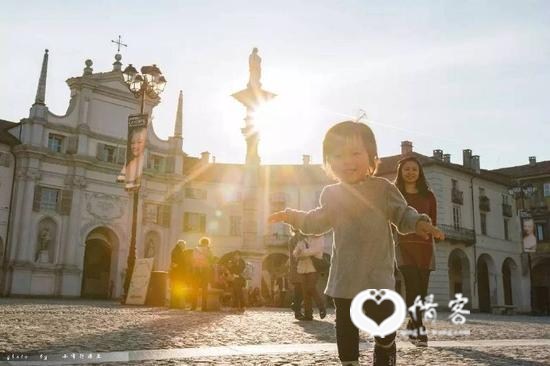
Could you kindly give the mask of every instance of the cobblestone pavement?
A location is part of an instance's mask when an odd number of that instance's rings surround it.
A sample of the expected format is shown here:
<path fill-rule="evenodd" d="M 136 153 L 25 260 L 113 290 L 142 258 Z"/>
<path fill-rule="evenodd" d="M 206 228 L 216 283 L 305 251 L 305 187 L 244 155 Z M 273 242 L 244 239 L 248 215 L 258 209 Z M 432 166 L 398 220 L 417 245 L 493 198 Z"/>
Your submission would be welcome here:
<path fill-rule="evenodd" d="M 243 315 L 228 311 L 203 313 L 175 309 L 123 306 L 113 302 L 73 300 L 0 299 L 0 352 L 20 352 L 75 353 L 145 350 L 153 350 L 231 345 L 335 343 L 334 313 L 329 311 L 329 315 L 323 321 L 299 322 L 294 320 L 291 312 L 283 309 L 261 308 L 250 309 Z M 427 349 L 401 347 L 398 352 L 399 365 L 550 365 L 550 347 L 524 345 L 516 347 L 431 347 Z M 461 338 L 444 335 L 432 335 L 429 340 L 440 341 L 449 340 L 550 339 L 550 317 L 502 316 L 482 314 L 470 314 L 464 326 L 455 326 L 446 320 L 449 314 L 440 312 L 436 323 L 427 327 L 432 331 L 470 329 L 470 335 Z M 281 365 L 338 364 L 335 352 L 316 352 L 312 354 L 307 353 L 276 355 L 251 355 L 153 361 L 128 362 L 133 365 L 228 365 L 239 364 L 262 365 Z M 361 351 L 361 364 L 371 364 L 372 350 Z M 362 342 L 368 342 L 368 336 L 362 335 Z"/>

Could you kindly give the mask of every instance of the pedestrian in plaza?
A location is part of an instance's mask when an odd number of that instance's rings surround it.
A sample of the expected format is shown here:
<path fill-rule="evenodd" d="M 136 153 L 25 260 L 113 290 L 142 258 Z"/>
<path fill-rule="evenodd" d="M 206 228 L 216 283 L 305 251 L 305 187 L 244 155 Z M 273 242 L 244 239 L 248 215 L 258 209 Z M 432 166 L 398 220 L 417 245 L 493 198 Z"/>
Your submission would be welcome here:
<path fill-rule="evenodd" d="M 412 233 L 407 235 L 399 234 L 396 249 L 397 262 L 404 279 L 407 306 L 410 310 L 418 295 L 423 302 L 427 294 L 430 272 L 435 270 L 435 247 L 432 235 L 427 238 Z M 427 183 L 422 166 L 416 157 L 409 156 L 399 160 L 395 183 L 405 198 L 408 204 L 422 214 L 427 214 L 435 226 L 437 218 L 437 201 Z M 428 347 L 428 339 L 423 321 L 424 313 L 416 306 L 409 312 L 410 318 L 406 328 L 414 333 L 408 336 L 412 343 L 420 347 Z"/>
<path fill-rule="evenodd" d="M 249 306 L 253 307 L 257 307 L 262 306 L 262 302 L 259 288 L 257 287 L 252 288 L 249 288 L 248 292 Z"/>
<path fill-rule="evenodd" d="M 443 234 L 435 227 L 430 224 L 430 218 L 409 206 L 397 187 L 386 179 L 374 176 L 379 162 L 375 137 L 371 129 L 365 123 L 346 121 L 337 124 L 330 128 L 323 141 L 323 159 L 326 172 L 339 182 L 324 187 L 320 197 L 320 206 L 308 212 L 289 209 L 272 214 L 268 219 L 270 223 L 285 222 L 307 234 L 320 234 L 333 230 L 334 238 L 329 276 L 325 293 L 334 299 L 336 310 L 336 335 L 339 358 L 343 365 L 359 365 L 359 332 L 351 320 L 350 311 L 351 302 L 356 295 L 366 289 L 393 289 L 395 285 L 394 272 L 395 255 L 391 229 L 391 223 L 402 233 L 414 232 L 427 239 L 431 233 L 435 238 L 443 238 Z M 394 332 L 384 337 L 375 337 L 373 365 L 395 365 L 396 351 Z M 385 308 L 384 303 L 368 316 L 375 319 L 393 311 Z"/>
<path fill-rule="evenodd" d="M 210 249 L 210 239 L 207 237 L 202 237 L 199 241 L 198 246 L 194 249 L 192 261 L 193 265 L 193 289 L 191 305 L 191 310 L 195 310 L 198 302 L 199 290 L 201 290 L 201 296 L 202 302 L 201 311 L 207 311 L 207 305 L 208 289 L 213 261 L 213 256 Z"/>
<path fill-rule="evenodd" d="M 170 301 L 170 307 L 181 308 L 185 306 L 185 294 L 187 275 L 188 270 L 189 272 L 189 267 L 185 260 L 186 243 L 185 240 L 178 240 L 176 245 L 171 253 L 170 283 L 171 294 Z"/>
<path fill-rule="evenodd" d="M 304 316 L 302 312 L 302 306 L 303 296 L 302 291 L 301 278 L 298 274 L 297 269 L 297 260 L 293 253 L 298 243 L 300 237 L 299 232 L 294 231 L 293 234 L 288 242 L 289 268 L 289 272 L 288 276 L 289 280 L 293 287 L 293 293 L 292 310 L 294 311 L 294 315 L 295 319 L 301 320 Z"/>
<path fill-rule="evenodd" d="M 312 261 L 312 257 L 322 258 L 323 252 L 322 240 L 308 240 L 302 235 L 297 232 L 298 242 L 293 252 L 293 256 L 297 261 L 297 271 L 302 289 L 304 308 L 304 316 L 299 320 L 304 320 L 309 321 L 313 320 L 312 300 L 318 305 L 320 319 L 326 318 L 326 308 L 323 297 L 319 293 L 317 286 L 319 275 Z"/>
<path fill-rule="evenodd" d="M 243 275 L 246 265 L 245 261 L 241 257 L 240 251 L 235 251 L 231 259 L 228 264 L 228 268 L 233 277 L 232 282 L 232 291 L 233 305 L 234 309 L 240 312 L 244 312 L 245 307 L 244 303 L 243 290 L 246 282 Z"/>

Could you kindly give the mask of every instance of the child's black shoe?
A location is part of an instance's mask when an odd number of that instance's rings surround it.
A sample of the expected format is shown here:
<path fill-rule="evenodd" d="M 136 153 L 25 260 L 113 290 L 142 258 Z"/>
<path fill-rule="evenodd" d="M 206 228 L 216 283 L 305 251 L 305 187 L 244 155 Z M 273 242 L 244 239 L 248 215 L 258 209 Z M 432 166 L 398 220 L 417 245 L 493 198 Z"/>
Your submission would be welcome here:
<path fill-rule="evenodd" d="M 375 343 L 373 358 L 373 366 L 396 366 L 396 345 L 394 340 L 390 345 L 386 346 Z"/>

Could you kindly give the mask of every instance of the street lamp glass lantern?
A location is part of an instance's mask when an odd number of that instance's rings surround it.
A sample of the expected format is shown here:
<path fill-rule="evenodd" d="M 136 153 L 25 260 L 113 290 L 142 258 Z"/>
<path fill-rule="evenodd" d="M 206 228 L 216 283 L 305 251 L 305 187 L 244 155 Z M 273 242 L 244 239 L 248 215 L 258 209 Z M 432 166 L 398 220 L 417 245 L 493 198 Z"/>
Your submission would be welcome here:
<path fill-rule="evenodd" d="M 156 94 L 158 94 L 162 93 L 165 87 L 167 82 L 164 76 L 162 75 L 161 74 L 158 78 L 156 83 L 154 83 L 154 90 Z"/>
<path fill-rule="evenodd" d="M 143 82 L 144 82 L 143 77 L 139 74 L 138 73 L 132 81 L 131 80 L 130 87 L 129 85 L 131 91 L 135 93 L 139 92 L 141 90 Z"/>
<path fill-rule="evenodd" d="M 133 66 L 132 64 L 129 64 L 125 69 L 123 72 L 124 81 L 129 85 L 134 81 L 134 79 L 138 72 L 137 71 Z"/>
<path fill-rule="evenodd" d="M 155 65 L 147 66 L 143 66 L 141 69 L 142 74 L 144 75 L 145 79 L 148 83 L 153 83 L 157 82 L 158 79 L 161 74 L 161 72 L 159 68 L 154 64 Z"/>

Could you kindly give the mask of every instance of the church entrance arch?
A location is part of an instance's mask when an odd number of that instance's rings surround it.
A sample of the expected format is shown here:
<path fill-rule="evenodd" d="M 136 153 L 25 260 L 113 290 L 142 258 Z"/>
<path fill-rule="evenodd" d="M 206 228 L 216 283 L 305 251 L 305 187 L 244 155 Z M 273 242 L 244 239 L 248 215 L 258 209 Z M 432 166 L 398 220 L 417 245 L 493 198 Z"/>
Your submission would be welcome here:
<path fill-rule="evenodd" d="M 104 227 L 93 229 L 86 238 L 81 291 L 81 297 L 87 298 L 108 299 L 113 296 L 114 282 L 116 270 L 116 248 L 118 248 L 118 239 L 112 230 Z"/>

